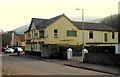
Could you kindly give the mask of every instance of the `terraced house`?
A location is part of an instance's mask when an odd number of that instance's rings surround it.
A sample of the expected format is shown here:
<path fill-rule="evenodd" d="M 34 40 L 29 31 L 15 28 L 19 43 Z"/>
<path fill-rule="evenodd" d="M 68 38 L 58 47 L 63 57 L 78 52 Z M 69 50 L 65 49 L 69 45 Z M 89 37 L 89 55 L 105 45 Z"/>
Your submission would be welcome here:
<path fill-rule="evenodd" d="M 82 43 L 82 22 L 71 21 L 70 19 L 63 14 L 58 16 L 57 16 L 50 19 L 44 19 L 32 18 L 32 20 L 28 30 L 25 33 L 25 37 L 26 43 L 25 50 L 28 51 L 32 51 L 41 52 L 42 47 L 50 48 L 49 45 L 57 45 L 64 44 L 77 45 L 81 45 Z M 118 35 L 118 32 L 114 29 L 104 24 L 98 23 L 89 23 L 85 22 L 84 39 L 85 43 L 83 44 L 86 46 L 96 45 L 97 46 L 113 46 L 117 43 L 118 43 L 117 39 Z"/>

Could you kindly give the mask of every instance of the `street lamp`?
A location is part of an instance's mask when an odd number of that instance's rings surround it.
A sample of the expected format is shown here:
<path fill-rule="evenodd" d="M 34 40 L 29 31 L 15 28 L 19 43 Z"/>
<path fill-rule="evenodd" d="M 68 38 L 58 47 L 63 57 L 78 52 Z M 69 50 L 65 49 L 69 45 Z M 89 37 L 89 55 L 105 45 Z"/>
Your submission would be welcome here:
<path fill-rule="evenodd" d="M 84 50 L 84 9 L 75 8 L 77 9 L 75 10 L 82 10 L 82 38 L 83 48 L 83 52 Z"/>

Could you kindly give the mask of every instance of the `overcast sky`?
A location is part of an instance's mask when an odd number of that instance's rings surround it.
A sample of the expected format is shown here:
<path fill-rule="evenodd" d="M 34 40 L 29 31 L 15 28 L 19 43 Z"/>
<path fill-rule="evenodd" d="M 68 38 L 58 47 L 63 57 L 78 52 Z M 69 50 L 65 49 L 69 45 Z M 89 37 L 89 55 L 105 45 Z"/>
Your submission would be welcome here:
<path fill-rule="evenodd" d="M 19 27 L 30 23 L 31 22 L 31 18 L 51 18 L 53 17 L 64 13 L 68 18 L 77 17 L 81 17 L 81 10 L 78 11 L 74 9 L 77 8 L 84 9 L 84 14 L 86 19 L 86 17 L 91 17 L 91 19 L 96 18 L 103 18 L 110 15 L 117 14 L 118 12 L 118 1 L 120 0 L 0 0 L 0 28 L 6 31 L 12 30 Z"/>

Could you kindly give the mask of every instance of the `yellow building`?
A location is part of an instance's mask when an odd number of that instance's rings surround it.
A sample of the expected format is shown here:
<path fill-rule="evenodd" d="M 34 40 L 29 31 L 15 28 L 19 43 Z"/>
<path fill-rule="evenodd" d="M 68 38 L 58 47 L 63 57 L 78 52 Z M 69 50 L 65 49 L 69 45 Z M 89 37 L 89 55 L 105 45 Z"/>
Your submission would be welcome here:
<path fill-rule="evenodd" d="M 32 18 L 32 20 L 28 30 L 25 33 L 25 39 L 26 43 L 25 50 L 28 51 L 34 51 L 41 52 L 41 46 L 46 45 L 56 44 L 59 45 L 64 44 L 77 45 L 81 45 L 82 43 L 82 23 L 80 22 L 76 22 L 72 21 L 63 14 L 58 16 L 57 16 L 50 19 L 44 19 Z M 114 46 L 117 42 L 118 44 L 117 36 L 118 38 L 118 32 L 114 29 L 104 24 L 98 23 L 89 23 L 85 22 L 84 38 L 84 42 L 85 46 L 89 46 L 93 45 L 98 46 Z"/>

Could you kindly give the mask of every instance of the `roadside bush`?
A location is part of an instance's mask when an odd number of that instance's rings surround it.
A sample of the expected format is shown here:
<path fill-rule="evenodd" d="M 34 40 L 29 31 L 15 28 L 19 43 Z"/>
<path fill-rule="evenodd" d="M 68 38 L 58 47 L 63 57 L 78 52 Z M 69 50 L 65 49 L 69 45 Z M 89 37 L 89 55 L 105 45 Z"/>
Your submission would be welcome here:
<path fill-rule="evenodd" d="M 59 47 L 59 51 L 66 52 L 67 52 L 68 47 L 60 46 Z"/>
<path fill-rule="evenodd" d="M 68 47 L 69 48 L 72 48 L 73 50 L 73 52 L 80 52 L 81 51 L 82 53 L 82 45 L 73 45 L 75 46 L 71 45 L 66 45 L 68 44 L 59 46 L 59 51 L 63 51 L 67 52 Z"/>
<path fill-rule="evenodd" d="M 82 55 L 81 51 L 82 53 L 82 45 L 73 45 L 75 46 L 71 45 L 66 44 L 62 45 L 59 45 L 59 54 L 60 58 L 67 59 L 67 50 L 68 48 L 72 48 L 73 52 L 73 56 L 81 56 Z"/>
<path fill-rule="evenodd" d="M 73 51 L 76 52 L 82 52 L 82 45 L 76 45 L 72 47 Z"/>

